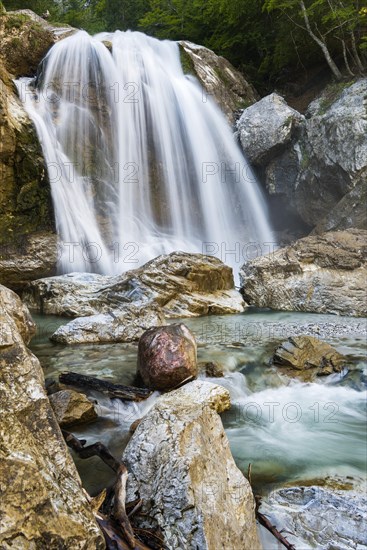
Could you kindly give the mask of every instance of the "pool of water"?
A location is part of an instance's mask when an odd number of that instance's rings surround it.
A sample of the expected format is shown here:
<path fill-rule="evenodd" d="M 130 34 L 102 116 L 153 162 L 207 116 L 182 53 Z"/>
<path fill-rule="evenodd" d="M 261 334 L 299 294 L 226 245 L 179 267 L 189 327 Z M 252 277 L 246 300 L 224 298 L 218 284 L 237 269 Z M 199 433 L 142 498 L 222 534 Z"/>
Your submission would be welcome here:
<path fill-rule="evenodd" d="M 366 470 L 366 391 L 367 387 L 366 320 L 325 315 L 250 310 L 240 315 L 216 316 L 184 320 L 198 340 L 198 361 L 213 361 L 221 365 L 225 373 L 224 378 L 209 379 L 228 388 L 231 394 L 232 408 L 222 418 L 236 463 L 246 473 L 251 462 L 252 482 L 257 492 L 265 494 L 276 485 L 335 475 L 361 477 Z M 39 330 L 30 347 L 39 358 L 44 369 L 46 378 L 57 378 L 61 371 L 72 371 L 99 377 L 116 383 L 134 384 L 137 349 L 137 344 L 117 344 L 66 346 L 49 342 L 49 337 L 59 326 L 69 320 L 55 317 L 34 315 Z M 320 378 L 310 384 L 286 377 L 268 364 L 275 346 L 288 337 L 296 334 L 308 334 L 320 337 L 348 356 L 348 368 L 342 373 Z M 129 427 L 134 420 L 141 417 L 153 405 L 158 393 L 141 403 L 129 403 L 109 399 L 94 392 L 88 392 L 89 396 L 97 401 L 98 421 L 73 428 L 73 433 L 91 443 L 100 440 L 116 455 L 120 457 L 129 438 Z M 82 461 L 75 458 L 86 489 L 94 495 L 111 480 L 110 472 L 97 457 Z"/>

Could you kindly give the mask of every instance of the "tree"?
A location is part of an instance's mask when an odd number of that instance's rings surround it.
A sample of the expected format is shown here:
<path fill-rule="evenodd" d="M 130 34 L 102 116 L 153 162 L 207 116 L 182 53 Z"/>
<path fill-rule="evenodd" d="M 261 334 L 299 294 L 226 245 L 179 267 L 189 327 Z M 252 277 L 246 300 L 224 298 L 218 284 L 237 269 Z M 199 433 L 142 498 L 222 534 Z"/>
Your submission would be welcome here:
<path fill-rule="evenodd" d="M 359 23 L 361 18 L 358 7 L 358 3 L 353 0 L 316 0 L 312 1 L 302 0 L 265 0 L 264 7 L 270 12 L 274 10 L 278 10 L 291 22 L 294 27 L 301 29 L 306 32 L 313 41 L 318 45 L 322 52 L 327 63 L 336 79 L 341 79 L 342 74 L 333 58 L 333 55 L 328 42 L 340 41 L 344 58 L 348 72 L 352 72 L 350 68 L 347 56 L 347 39 L 353 52 L 353 57 L 360 71 L 364 69 L 358 54 L 355 34 L 354 30 Z"/>

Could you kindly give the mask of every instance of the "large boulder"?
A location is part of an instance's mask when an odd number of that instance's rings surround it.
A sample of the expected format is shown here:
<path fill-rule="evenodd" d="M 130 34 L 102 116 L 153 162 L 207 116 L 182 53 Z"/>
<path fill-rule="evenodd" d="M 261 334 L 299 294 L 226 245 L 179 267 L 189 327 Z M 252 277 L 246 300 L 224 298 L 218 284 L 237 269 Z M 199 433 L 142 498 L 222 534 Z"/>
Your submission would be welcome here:
<path fill-rule="evenodd" d="M 150 328 L 164 324 L 164 318 L 161 311 L 154 307 L 148 309 L 142 305 L 127 304 L 123 310 L 112 310 L 108 313 L 76 318 L 65 325 L 59 327 L 51 337 L 52 341 L 64 344 L 100 343 L 123 342 L 130 342 L 138 340 L 145 331 Z"/>
<path fill-rule="evenodd" d="M 210 95 L 214 99 L 227 117 L 230 122 L 233 122 L 235 113 L 239 110 L 249 106 L 257 101 L 259 97 L 252 85 L 247 82 L 242 73 L 238 71 L 224 58 L 217 55 L 211 50 L 205 47 L 186 41 L 180 41 L 179 44 L 181 56 L 181 63 L 185 73 L 194 75 L 199 80 L 203 87 L 203 102 L 205 103 Z"/>
<path fill-rule="evenodd" d="M 299 133 L 299 127 L 303 125 L 305 120 L 304 116 L 288 106 L 286 102 L 280 95 L 274 93 L 265 97 L 253 105 L 245 109 L 237 123 L 238 136 L 243 149 L 248 159 L 254 166 L 261 167 L 267 164 L 276 156 L 283 152 L 286 148 Z"/>
<path fill-rule="evenodd" d="M 191 331 L 183 324 L 172 324 L 174 325 L 164 326 L 158 328 L 154 327 L 146 331 L 140 338 L 138 348 L 138 373 L 147 387 L 157 390 L 166 390 L 177 387 L 181 383 L 189 378 L 196 377 L 198 372 L 197 361 L 197 346 L 195 337 Z"/>
<path fill-rule="evenodd" d="M 365 196 L 367 184 L 367 126 L 366 105 L 367 79 L 363 78 L 351 85 L 343 83 L 327 88 L 320 98 L 311 104 L 305 116 L 290 108 L 280 96 L 272 94 L 244 111 L 238 123 L 239 139 L 244 150 L 256 169 L 278 211 L 283 210 L 283 224 L 288 228 L 292 214 L 298 217 L 298 226 L 304 225 L 303 230 L 321 224 L 324 229 L 366 228 L 366 217 L 361 207 L 355 215 L 353 208 L 358 196 Z M 346 201 L 341 200 L 350 193 Z"/>
<path fill-rule="evenodd" d="M 252 305 L 282 310 L 327 313 L 355 316 L 366 316 L 367 310 L 365 288 L 367 271 L 366 266 L 366 243 L 367 231 L 363 230 L 350 229 L 345 231 L 327 233 L 303 238 L 288 247 L 280 249 L 271 254 L 252 260 L 243 266 L 241 272 L 242 287 L 241 291 L 246 301 Z"/>
<path fill-rule="evenodd" d="M 34 324 L 27 309 L 12 291 L 0 285 L 0 410 L 2 426 L 0 433 L 0 547 L 6 549 L 16 548 L 30 550 L 35 548 L 100 549 L 106 547 L 82 488 L 81 482 L 58 426 L 45 391 L 43 373 L 39 361 L 26 347 L 35 329 Z"/>
<path fill-rule="evenodd" d="M 55 341 L 66 343 L 125 341 L 137 340 L 147 328 L 162 324 L 164 318 L 191 317 L 210 314 L 240 313 L 245 309 L 242 297 L 234 288 L 232 269 L 215 257 L 176 252 L 166 256 L 160 256 L 137 269 L 115 277 L 111 277 L 92 274 L 73 274 L 42 279 L 29 283 L 22 293 L 24 301 L 33 309 L 42 313 L 85 318 L 78 318 L 57 330 L 53 337 Z"/>
<path fill-rule="evenodd" d="M 165 547 L 171 550 L 182 548 L 188 549 L 215 550 L 219 548 L 249 550 L 260 548 L 256 527 L 254 511 L 254 500 L 249 483 L 234 463 L 218 412 L 228 409 L 230 405 L 229 393 L 226 389 L 208 382 L 194 381 L 159 398 L 153 407 L 140 422 L 123 455 L 123 461 L 128 466 L 127 500 L 143 499 L 142 514 L 134 519 L 140 527 L 160 528 L 163 534 Z"/>
<path fill-rule="evenodd" d="M 312 370 L 318 376 L 327 375 L 336 372 L 341 372 L 345 366 L 347 361 L 345 357 L 338 352 L 330 345 L 314 337 L 302 335 L 289 338 L 277 347 L 272 358 L 272 363 L 277 366 L 296 370 L 297 371 Z"/>

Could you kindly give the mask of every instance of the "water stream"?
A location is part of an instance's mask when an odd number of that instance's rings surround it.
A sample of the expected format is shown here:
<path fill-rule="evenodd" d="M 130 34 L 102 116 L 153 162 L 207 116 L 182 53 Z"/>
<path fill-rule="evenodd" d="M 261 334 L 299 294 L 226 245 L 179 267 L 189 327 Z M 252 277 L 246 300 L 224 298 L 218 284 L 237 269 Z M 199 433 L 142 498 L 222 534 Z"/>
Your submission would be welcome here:
<path fill-rule="evenodd" d="M 366 326 L 365 320 L 313 314 L 250 311 L 240 315 L 216 316 L 184 320 L 198 338 L 198 361 L 214 361 L 221 365 L 226 377 L 209 380 L 226 386 L 231 393 L 232 409 L 223 415 L 223 420 L 236 462 L 243 471 L 247 473 L 248 464 L 252 462 L 252 479 L 257 491 L 265 494 L 277 484 L 307 480 L 336 475 L 362 476 L 366 470 L 366 391 L 367 387 Z M 32 348 L 39 358 L 47 377 L 56 378 L 61 371 L 70 370 L 125 384 L 133 384 L 136 368 L 137 344 L 65 346 L 53 344 L 47 338 L 65 319 L 35 316 L 39 329 L 38 336 L 32 341 Z M 292 334 L 304 333 L 315 334 L 315 331 L 350 358 L 350 365 L 345 372 L 324 377 L 310 383 L 284 377 L 277 369 L 268 365 L 272 351 L 280 341 Z M 142 416 L 154 402 L 157 394 L 140 404 L 126 404 L 90 391 L 89 395 L 98 401 L 99 421 L 77 427 L 73 431 L 90 442 L 101 440 L 119 457 L 128 440 L 130 423 Z M 86 488 L 94 493 L 101 489 L 110 475 L 97 458 L 78 462 Z"/>

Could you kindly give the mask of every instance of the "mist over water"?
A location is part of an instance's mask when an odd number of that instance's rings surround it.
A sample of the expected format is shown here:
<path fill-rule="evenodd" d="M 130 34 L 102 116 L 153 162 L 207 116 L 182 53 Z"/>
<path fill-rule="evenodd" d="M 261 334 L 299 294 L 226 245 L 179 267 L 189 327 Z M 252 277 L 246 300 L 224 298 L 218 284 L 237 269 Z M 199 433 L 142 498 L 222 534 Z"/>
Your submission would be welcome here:
<path fill-rule="evenodd" d="M 54 204 L 57 230 L 62 242 L 59 267 L 61 272 L 90 271 L 112 274 L 137 267 L 155 256 L 177 250 L 208 253 L 218 256 L 237 270 L 251 250 L 254 255 L 266 252 L 274 239 L 267 220 L 266 208 L 254 175 L 235 141 L 225 117 L 211 99 L 207 97 L 194 77 L 183 75 L 178 44 L 170 41 L 160 41 L 137 32 L 104 33 L 93 37 L 81 31 L 55 44 L 42 63 L 33 94 L 24 82 L 18 82 L 19 93 L 37 129 L 48 168 Z M 106 41 L 112 43 L 112 55 L 106 45 Z"/>

